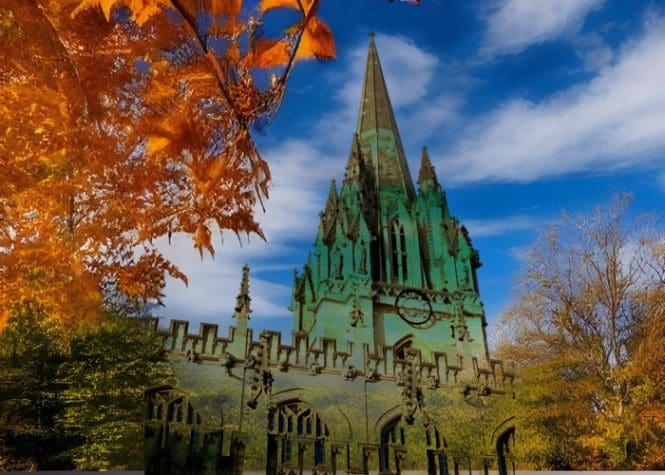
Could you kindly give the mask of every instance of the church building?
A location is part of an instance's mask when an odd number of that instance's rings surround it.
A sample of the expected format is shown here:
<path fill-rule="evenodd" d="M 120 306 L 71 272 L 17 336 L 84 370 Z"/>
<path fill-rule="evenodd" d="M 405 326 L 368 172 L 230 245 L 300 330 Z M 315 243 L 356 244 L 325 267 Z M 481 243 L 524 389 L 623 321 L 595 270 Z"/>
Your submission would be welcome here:
<path fill-rule="evenodd" d="M 202 324 L 197 334 L 189 334 L 188 321 L 172 320 L 168 330 L 159 329 L 157 319 L 146 319 L 148 325 L 164 338 L 164 345 L 173 360 L 178 377 L 178 388 L 164 387 L 147 391 L 146 470 L 155 473 L 240 473 L 249 469 L 272 474 L 396 474 L 417 468 L 428 474 L 468 473 L 472 469 L 503 474 L 514 472 L 515 462 L 511 457 L 515 436 L 513 418 L 504 411 L 492 410 L 492 401 L 512 399 L 513 372 L 489 354 L 485 330 L 487 326 L 476 271 L 482 265 L 467 230 L 451 213 L 426 148 L 423 151 L 415 185 L 412 179 L 373 37 L 370 41 L 356 131 L 349 131 L 351 147 L 342 184 L 332 182 L 316 233 L 313 248 L 301 270 L 295 272 L 290 307 L 294 317 L 291 336 L 267 330 L 255 336 L 250 326 L 251 302 L 249 268 L 245 266 L 234 314 L 235 323 L 222 337 L 216 324 Z M 446 415 L 457 411 L 471 412 L 479 426 L 455 428 Z"/>

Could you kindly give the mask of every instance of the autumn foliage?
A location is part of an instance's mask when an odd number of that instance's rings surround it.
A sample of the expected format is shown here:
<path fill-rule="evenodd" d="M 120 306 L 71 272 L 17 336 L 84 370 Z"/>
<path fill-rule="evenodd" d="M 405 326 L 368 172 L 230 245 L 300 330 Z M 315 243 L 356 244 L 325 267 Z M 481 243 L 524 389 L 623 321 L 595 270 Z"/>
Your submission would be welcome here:
<path fill-rule="evenodd" d="M 628 206 L 632 198 L 623 195 L 606 208 L 599 207 L 591 215 L 565 214 L 561 221 L 551 226 L 531 251 L 517 286 L 517 299 L 506 311 L 501 322 L 500 357 L 517 364 L 516 411 L 521 437 L 517 455 L 523 465 L 542 470 L 659 470 L 665 468 L 665 353 L 663 342 L 665 335 L 665 245 L 662 230 L 651 215 L 631 217 Z"/>
<path fill-rule="evenodd" d="M 294 63 L 302 58 L 330 59 L 336 55 L 331 30 L 316 16 L 319 0 L 262 0 L 255 5 L 245 5 L 242 0 L 4 0 L 0 14 L 0 184 L 0 330 L 14 304 L 33 301 L 66 324 L 93 319 L 105 302 L 116 299 L 144 302 L 159 300 L 167 275 L 186 281 L 186 276 L 166 260 L 154 244 L 156 239 L 179 232 L 191 236 L 195 247 L 214 255 L 213 235 L 223 230 L 262 235 L 252 211 L 267 196 L 270 173 L 251 136 L 254 122 L 269 119 L 279 107 Z M 273 10 L 278 9 L 292 10 L 293 24 L 276 36 L 265 33 Z"/>

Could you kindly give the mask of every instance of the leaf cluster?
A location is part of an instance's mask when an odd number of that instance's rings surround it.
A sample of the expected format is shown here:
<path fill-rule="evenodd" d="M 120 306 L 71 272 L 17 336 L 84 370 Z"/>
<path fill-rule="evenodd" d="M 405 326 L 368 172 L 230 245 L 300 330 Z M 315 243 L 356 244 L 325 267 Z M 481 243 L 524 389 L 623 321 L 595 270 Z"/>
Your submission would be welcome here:
<path fill-rule="evenodd" d="M 240 0 L 40 0 L 36 1 L 8 0 L 0 15 L 0 34 L 2 40 L 0 79 L 0 182 L 0 329 L 5 325 L 12 305 L 25 299 L 41 303 L 51 315 L 71 323 L 93 318 L 104 305 L 111 287 L 113 299 L 130 298 L 140 303 L 159 302 L 167 275 L 187 282 L 186 276 L 162 254 L 154 242 L 180 232 L 191 237 L 196 248 L 214 255 L 213 233 L 225 230 L 263 235 L 254 217 L 255 206 L 267 197 L 270 173 L 251 136 L 252 125 L 273 116 L 281 104 L 288 78 L 297 59 L 330 59 L 336 55 L 331 30 L 316 16 L 319 0 L 261 1 L 253 10 Z M 263 25 L 275 9 L 292 9 L 299 19 L 277 38 L 265 38 Z"/>

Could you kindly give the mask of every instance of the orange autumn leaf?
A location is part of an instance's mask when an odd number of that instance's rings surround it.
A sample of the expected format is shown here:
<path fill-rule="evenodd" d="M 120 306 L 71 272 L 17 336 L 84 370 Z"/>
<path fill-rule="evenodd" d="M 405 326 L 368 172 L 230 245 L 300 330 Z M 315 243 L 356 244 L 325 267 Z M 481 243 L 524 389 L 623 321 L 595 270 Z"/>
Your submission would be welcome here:
<path fill-rule="evenodd" d="M 150 136 L 148 140 L 146 148 L 147 155 L 152 155 L 163 150 L 169 145 L 170 141 L 168 138 L 160 136 Z"/>
<path fill-rule="evenodd" d="M 222 156 L 214 159 L 208 168 L 207 173 L 207 177 L 209 181 L 215 181 L 219 179 L 223 175 L 227 168 L 228 161 L 226 156 Z"/>
<path fill-rule="evenodd" d="M 306 16 L 310 11 L 313 5 L 318 4 L 317 0 L 262 0 L 259 7 L 262 12 L 266 12 L 272 9 L 279 8 L 290 8 L 303 11 Z"/>
<path fill-rule="evenodd" d="M 71 13 L 72 18 L 75 17 L 80 13 L 88 9 L 97 7 L 101 9 L 107 21 L 111 19 L 111 14 L 114 8 L 124 6 L 129 8 L 132 13 L 132 17 L 138 25 L 142 25 L 148 21 L 152 16 L 161 12 L 163 7 L 168 7 L 172 6 L 169 0 L 81 0 L 77 7 Z"/>
<path fill-rule="evenodd" d="M 199 224 L 196 229 L 195 236 L 194 247 L 199 250 L 202 259 L 203 255 L 203 249 L 205 248 L 211 255 L 214 259 L 214 249 L 211 242 L 211 231 L 207 226 L 203 224 Z"/>
<path fill-rule="evenodd" d="M 287 63 L 289 59 L 289 51 L 290 47 L 289 42 L 282 40 L 259 39 L 255 41 L 250 52 L 245 59 L 246 63 L 249 67 L 268 68 L 279 66 Z"/>
<path fill-rule="evenodd" d="M 312 17 L 309 21 L 303 33 L 296 55 L 296 59 L 304 59 L 315 58 L 319 60 L 335 59 L 336 55 L 336 51 L 335 44 L 332 32 L 328 26 L 316 17 Z"/>
<path fill-rule="evenodd" d="M 214 15 L 225 15 L 226 17 L 233 18 L 237 16 L 240 12 L 242 10 L 243 2 L 242 0 L 210 0 L 210 13 Z"/>

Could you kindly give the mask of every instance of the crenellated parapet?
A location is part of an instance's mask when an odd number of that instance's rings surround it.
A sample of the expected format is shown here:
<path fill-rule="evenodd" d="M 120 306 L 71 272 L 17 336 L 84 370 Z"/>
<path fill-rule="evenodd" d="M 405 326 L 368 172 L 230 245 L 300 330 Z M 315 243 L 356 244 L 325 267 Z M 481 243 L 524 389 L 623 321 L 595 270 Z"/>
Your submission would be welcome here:
<path fill-rule="evenodd" d="M 200 324 L 198 333 L 189 333 L 189 322 L 184 320 L 171 320 L 168 329 L 159 328 L 157 317 L 144 317 L 145 325 L 164 339 L 164 349 L 172 358 L 186 360 L 195 363 L 217 365 L 231 370 L 236 367 L 254 367 L 259 365 L 267 371 L 288 372 L 306 372 L 312 375 L 324 374 L 340 376 L 340 380 L 354 380 L 359 377 L 371 382 L 390 381 L 403 385 L 407 366 L 412 366 L 418 384 L 430 388 L 439 388 L 463 382 L 475 381 L 479 390 L 507 392 L 512 390 L 514 371 L 500 360 L 471 357 L 445 352 L 432 352 L 428 355 L 423 355 L 420 350 L 410 348 L 406 350 L 393 346 L 380 346 L 373 352 L 367 344 L 357 345 L 350 341 L 341 341 L 330 338 L 312 338 L 305 332 L 292 332 L 290 344 L 284 343 L 282 333 L 277 331 L 262 331 L 257 340 L 253 340 L 253 330 L 247 329 L 245 335 L 239 335 L 236 328 L 231 326 L 226 337 L 218 335 L 218 325 L 204 323 Z M 246 352 L 234 352 L 236 339 L 241 339 Z"/>

